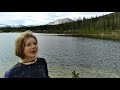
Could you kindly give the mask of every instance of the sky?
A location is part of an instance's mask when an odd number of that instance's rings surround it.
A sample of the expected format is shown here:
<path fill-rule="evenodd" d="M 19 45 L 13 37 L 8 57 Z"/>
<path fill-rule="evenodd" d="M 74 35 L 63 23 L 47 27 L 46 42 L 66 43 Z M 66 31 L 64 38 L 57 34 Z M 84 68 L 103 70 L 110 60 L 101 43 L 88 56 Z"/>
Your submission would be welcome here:
<path fill-rule="evenodd" d="M 75 19 L 80 18 L 82 19 L 84 17 L 88 18 L 93 17 L 105 15 L 113 12 L 0 12 L 0 24 L 15 25 L 44 25 L 49 23 L 50 22 L 54 21 L 58 19 L 69 18 L 74 20 Z"/>

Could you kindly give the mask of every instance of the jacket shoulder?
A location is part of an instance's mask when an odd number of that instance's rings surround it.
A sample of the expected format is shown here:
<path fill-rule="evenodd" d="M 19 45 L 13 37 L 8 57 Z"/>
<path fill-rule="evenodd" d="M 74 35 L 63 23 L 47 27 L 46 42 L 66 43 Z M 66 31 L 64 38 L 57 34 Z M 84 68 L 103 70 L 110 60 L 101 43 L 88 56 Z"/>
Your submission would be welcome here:
<path fill-rule="evenodd" d="M 37 58 L 38 62 L 45 63 L 46 63 L 46 60 L 43 58 L 39 57 Z"/>

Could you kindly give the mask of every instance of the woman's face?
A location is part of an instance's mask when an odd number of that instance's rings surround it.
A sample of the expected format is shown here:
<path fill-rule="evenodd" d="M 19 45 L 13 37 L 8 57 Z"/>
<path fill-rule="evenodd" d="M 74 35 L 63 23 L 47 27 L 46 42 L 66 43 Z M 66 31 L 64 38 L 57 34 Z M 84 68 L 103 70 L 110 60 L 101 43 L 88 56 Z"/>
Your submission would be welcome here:
<path fill-rule="evenodd" d="M 24 51 L 25 57 L 26 58 L 35 58 L 38 50 L 38 44 L 36 40 L 34 39 L 36 38 L 31 37 L 26 40 Z"/>

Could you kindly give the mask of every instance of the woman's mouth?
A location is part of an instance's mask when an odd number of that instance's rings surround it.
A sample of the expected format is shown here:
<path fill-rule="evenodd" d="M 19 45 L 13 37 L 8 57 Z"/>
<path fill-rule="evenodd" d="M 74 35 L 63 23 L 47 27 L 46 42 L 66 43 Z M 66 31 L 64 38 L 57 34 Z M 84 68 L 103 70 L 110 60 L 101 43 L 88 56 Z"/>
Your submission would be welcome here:
<path fill-rule="evenodd" d="M 36 51 L 34 51 L 29 52 L 34 54 L 38 51 L 34 50 Z"/>

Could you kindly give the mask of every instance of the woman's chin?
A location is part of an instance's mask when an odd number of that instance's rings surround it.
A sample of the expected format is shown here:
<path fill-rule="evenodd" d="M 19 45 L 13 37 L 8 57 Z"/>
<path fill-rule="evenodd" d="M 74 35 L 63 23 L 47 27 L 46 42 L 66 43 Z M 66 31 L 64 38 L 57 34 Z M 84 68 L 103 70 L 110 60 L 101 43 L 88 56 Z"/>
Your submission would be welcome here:
<path fill-rule="evenodd" d="M 32 55 L 29 57 L 34 58 L 36 57 L 36 55 Z"/>

